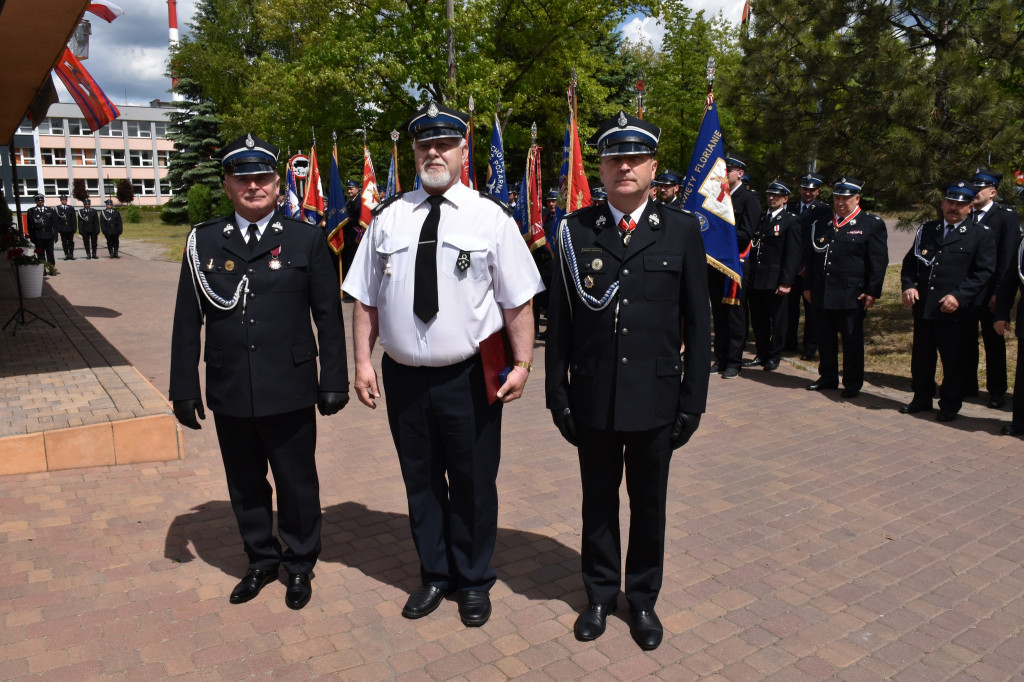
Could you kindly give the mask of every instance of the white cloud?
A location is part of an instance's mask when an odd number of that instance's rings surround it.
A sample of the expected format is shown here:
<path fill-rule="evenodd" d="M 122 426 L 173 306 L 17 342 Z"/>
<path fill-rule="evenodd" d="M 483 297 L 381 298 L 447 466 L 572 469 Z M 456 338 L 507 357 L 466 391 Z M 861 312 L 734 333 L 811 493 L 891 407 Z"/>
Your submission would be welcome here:
<path fill-rule="evenodd" d="M 647 16 L 635 16 L 620 27 L 624 37 L 632 43 L 647 43 L 656 49 L 660 49 L 665 30 L 657 19 Z"/>

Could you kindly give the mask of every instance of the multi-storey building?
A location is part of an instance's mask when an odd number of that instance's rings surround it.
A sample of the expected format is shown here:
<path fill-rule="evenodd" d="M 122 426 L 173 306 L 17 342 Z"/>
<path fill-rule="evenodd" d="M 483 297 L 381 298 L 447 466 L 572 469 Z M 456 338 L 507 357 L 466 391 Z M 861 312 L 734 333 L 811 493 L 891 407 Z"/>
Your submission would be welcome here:
<path fill-rule="evenodd" d="M 94 206 L 100 206 L 108 196 L 116 201 L 116 184 L 123 179 L 129 179 L 135 192 L 135 203 L 139 205 L 163 205 L 172 195 L 165 175 L 174 143 L 165 136 L 172 104 L 155 100 L 148 107 L 120 106 L 121 117 L 97 131 L 91 131 L 76 104 L 52 104 L 45 120 L 35 129 L 25 120 L 12 141 L 13 159 L 6 148 L 0 154 L 0 177 L 8 204 L 13 210 L 16 197 L 24 209 L 34 205 L 33 196 L 40 192 L 47 196 L 47 206 L 61 193 L 71 194 L 74 179 L 83 179 Z M 18 183 L 14 188 L 11 162 L 17 165 Z"/>

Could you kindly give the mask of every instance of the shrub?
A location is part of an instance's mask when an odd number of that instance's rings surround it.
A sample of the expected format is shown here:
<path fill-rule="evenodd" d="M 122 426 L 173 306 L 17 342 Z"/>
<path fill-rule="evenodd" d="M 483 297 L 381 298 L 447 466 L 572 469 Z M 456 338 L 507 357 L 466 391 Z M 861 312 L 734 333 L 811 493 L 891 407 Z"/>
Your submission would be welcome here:
<path fill-rule="evenodd" d="M 142 213 L 139 207 L 133 204 L 129 204 L 124 211 L 125 220 L 130 223 L 140 223 L 142 220 Z"/>
<path fill-rule="evenodd" d="M 191 187 L 187 194 L 187 202 L 189 218 L 190 223 L 194 225 L 207 220 L 213 213 L 213 199 L 211 190 L 206 185 L 196 184 Z"/>

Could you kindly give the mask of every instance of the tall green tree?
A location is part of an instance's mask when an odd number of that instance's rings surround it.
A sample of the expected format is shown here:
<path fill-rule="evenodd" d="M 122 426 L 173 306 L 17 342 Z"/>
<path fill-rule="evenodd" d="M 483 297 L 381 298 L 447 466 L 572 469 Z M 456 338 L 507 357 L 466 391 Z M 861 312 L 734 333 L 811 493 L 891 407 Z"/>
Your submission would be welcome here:
<path fill-rule="evenodd" d="M 170 155 L 167 178 L 174 196 L 162 207 L 161 216 L 164 221 L 173 224 L 183 224 L 189 222 L 187 199 L 190 188 L 197 184 L 207 186 L 216 203 L 224 194 L 220 178 L 220 164 L 211 158 L 212 153 L 220 146 L 219 120 L 215 104 L 203 96 L 199 84 L 188 77 L 178 77 L 176 91 L 183 99 L 177 101 L 177 109 L 169 113 L 168 137 L 174 141 L 174 152 Z"/>

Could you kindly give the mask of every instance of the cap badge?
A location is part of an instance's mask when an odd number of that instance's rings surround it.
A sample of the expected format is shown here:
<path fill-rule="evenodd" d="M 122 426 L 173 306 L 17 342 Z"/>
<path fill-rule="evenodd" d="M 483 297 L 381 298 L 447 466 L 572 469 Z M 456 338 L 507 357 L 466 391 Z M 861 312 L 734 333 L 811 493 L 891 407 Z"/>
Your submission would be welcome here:
<path fill-rule="evenodd" d="M 250 149 L 255 148 L 255 142 L 253 138 L 251 133 L 248 133 L 245 142 L 245 146 Z"/>
<path fill-rule="evenodd" d="M 657 227 L 660 223 L 660 219 L 657 213 L 651 213 L 648 219 L 650 224 Z"/>
<path fill-rule="evenodd" d="M 431 101 L 428 107 L 427 112 L 427 116 L 431 118 L 436 118 L 439 114 L 439 110 L 435 102 Z"/>
<path fill-rule="evenodd" d="M 626 116 L 623 111 L 620 110 L 619 115 L 617 121 L 619 127 L 626 127 L 628 123 Z"/>

